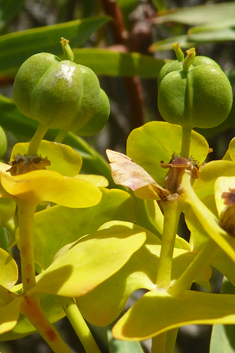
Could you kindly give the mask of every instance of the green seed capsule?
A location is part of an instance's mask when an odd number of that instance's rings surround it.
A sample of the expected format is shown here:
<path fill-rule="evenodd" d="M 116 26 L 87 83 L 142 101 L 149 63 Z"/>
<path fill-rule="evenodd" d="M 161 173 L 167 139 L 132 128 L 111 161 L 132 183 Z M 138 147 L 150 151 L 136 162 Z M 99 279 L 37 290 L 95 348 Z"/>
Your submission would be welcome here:
<path fill-rule="evenodd" d="M 163 66 L 160 72 L 159 79 L 158 105 L 160 113 L 167 122 L 180 125 L 186 128 L 192 128 L 196 127 L 203 128 L 211 128 L 220 124 L 227 118 L 232 106 L 232 89 L 229 81 L 217 63 L 206 57 L 195 57 L 195 51 L 192 49 L 187 51 L 188 55 L 183 62 L 175 61 L 170 62 Z"/>
<path fill-rule="evenodd" d="M 38 121 L 47 128 L 61 129 L 65 131 L 74 131 L 79 129 L 86 125 L 96 112 L 100 99 L 100 87 L 98 78 L 92 70 L 84 66 L 76 64 L 69 60 L 61 60 L 57 57 L 51 54 L 45 53 L 41 53 L 32 56 L 22 64 L 16 76 L 13 88 L 13 98 L 18 109 L 27 116 Z"/>
<path fill-rule="evenodd" d="M 101 89 L 100 92 L 100 98 L 99 103 L 93 116 L 88 122 L 87 124 L 80 129 L 76 131 L 77 134 L 81 136 L 90 136 L 98 133 L 105 125 L 109 117 L 110 111 L 110 106 L 108 98 L 105 92 Z"/>

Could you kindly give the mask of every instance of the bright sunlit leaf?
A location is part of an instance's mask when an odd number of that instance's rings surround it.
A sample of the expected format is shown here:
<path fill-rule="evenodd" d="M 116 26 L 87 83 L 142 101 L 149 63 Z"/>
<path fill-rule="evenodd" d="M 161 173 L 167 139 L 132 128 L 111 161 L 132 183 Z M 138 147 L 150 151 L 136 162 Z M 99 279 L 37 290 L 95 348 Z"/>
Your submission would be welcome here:
<path fill-rule="evenodd" d="M 40 303 L 42 308 L 45 313 L 46 316 L 51 323 L 57 322 L 59 320 L 63 317 L 65 316 L 64 310 L 62 308 L 55 295 L 41 294 L 40 297 Z M 21 338 L 34 332 L 36 332 L 36 329 L 24 315 L 20 315 L 18 319 L 17 323 L 12 330 L 0 335 L 0 341 L 6 341 Z"/>
<path fill-rule="evenodd" d="M 127 141 L 127 154 L 133 161 L 141 166 L 146 172 L 150 174 L 153 179 L 162 186 L 164 185 L 164 181 L 167 170 L 161 167 L 161 160 L 165 163 L 169 163 L 172 157 L 173 153 L 180 154 L 181 148 L 182 130 L 180 126 L 171 124 L 165 122 L 153 121 L 155 122 L 150 122 L 139 128 L 133 130 L 130 134 Z M 193 131 L 191 137 L 190 154 L 200 165 L 205 159 L 208 153 L 209 149 L 208 143 L 203 136 Z"/>
<path fill-rule="evenodd" d="M 138 231 L 128 228 L 125 224 L 125 222 L 117 221 L 116 224 L 111 224 L 110 228 L 104 229 L 84 237 L 72 244 L 63 253 L 63 249 L 48 268 L 38 276 L 37 285 L 31 290 L 34 291 L 55 294 L 72 297 L 83 295 L 94 289 L 98 285 L 118 271 L 127 262 L 134 252 L 138 250 L 143 244 L 146 238 L 146 231 Z"/>
<path fill-rule="evenodd" d="M 217 218 L 203 203 L 197 196 L 194 191 L 189 180 L 188 175 L 185 174 L 183 177 L 182 182 L 184 188 L 184 192 L 183 196 L 186 203 L 187 203 L 191 206 L 192 210 L 200 223 L 203 229 L 220 248 L 235 262 L 235 249 L 231 246 L 230 241 L 231 236 L 229 236 L 227 232 L 220 226 Z"/>
<path fill-rule="evenodd" d="M 232 161 L 224 160 L 219 160 L 215 161 L 212 161 L 208 163 L 205 164 L 201 170 L 199 177 L 195 182 L 193 187 L 195 192 L 200 199 L 204 198 L 209 195 L 214 193 L 214 185 L 217 178 L 221 176 L 235 176 L 235 165 Z"/>
<path fill-rule="evenodd" d="M 159 240 L 153 233 L 147 231 L 147 237 L 144 245 L 137 251 L 133 255 L 127 263 L 116 273 L 87 294 L 77 298 L 78 306 L 86 320 L 95 325 L 101 326 L 109 324 L 122 312 L 129 297 L 135 290 L 142 288 L 153 291 L 156 291 L 156 281 L 158 264 L 161 247 Z M 185 250 L 174 248 L 173 261 L 172 281 L 178 278 L 189 265 L 196 255 Z M 197 281 L 207 281 L 211 275 L 211 269 L 208 267 L 198 276 Z M 141 230 L 141 227 L 134 225 L 132 229 Z"/>
<path fill-rule="evenodd" d="M 106 222 L 113 220 L 113 219 L 125 221 L 134 222 L 134 214 L 135 208 L 134 201 L 130 195 L 125 191 L 114 189 L 109 190 L 105 189 L 101 189 L 103 195 L 100 203 L 92 207 L 75 209 L 61 206 L 56 206 L 36 213 L 34 217 L 34 246 L 35 261 L 44 269 L 50 265 L 55 255 L 59 250 L 59 249 L 67 244 L 75 241 L 82 236 L 97 231 L 100 226 Z"/>
<path fill-rule="evenodd" d="M 0 284 L 6 288 L 11 289 L 17 281 L 18 279 L 18 268 L 16 263 L 9 253 L 4 250 L 0 248 Z"/>
<path fill-rule="evenodd" d="M 63 144 L 42 140 L 38 149 L 38 153 L 41 157 L 46 158 L 50 161 L 51 165 L 46 167 L 47 170 L 51 170 L 59 172 L 63 175 L 72 177 L 78 174 L 81 168 L 82 164 L 82 159 L 79 153 L 77 152 L 69 146 Z M 11 155 L 11 161 L 14 156 L 18 154 L 23 155 L 28 153 L 29 143 L 18 143 L 13 147 Z"/>
<path fill-rule="evenodd" d="M 12 176 L 6 173 L 1 173 L 1 181 L 2 185 L 6 191 L 20 201 L 31 203 L 36 205 L 43 201 L 50 201 L 68 207 L 89 207 L 93 206 L 99 202 L 102 196 L 101 191 L 91 183 L 86 181 L 68 177 L 65 177 L 55 171 L 43 170 L 37 170 L 20 175 Z"/>
<path fill-rule="evenodd" d="M 0 305 L 0 335 L 13 329 L 17 323 L 20 311 L 20 306 L 22 299 L 22 297 L 20 297 L 15 299 L 8 304 L 2 305 Z"/>
<path fill-rule="evenodd" d="M 179 297 L 175 297 L 163 292 L 151 291 L 146 294 L 134 304 L 122 318 L 118 322 L 113 329 L 114 338 L 128 340 L 143 340 L 161 333 L 168 330 L 185 325 L 196 324 L 235 324 L 235 316 L 234 295 L 223 295 L 191 291 L 187 291 Z"/>

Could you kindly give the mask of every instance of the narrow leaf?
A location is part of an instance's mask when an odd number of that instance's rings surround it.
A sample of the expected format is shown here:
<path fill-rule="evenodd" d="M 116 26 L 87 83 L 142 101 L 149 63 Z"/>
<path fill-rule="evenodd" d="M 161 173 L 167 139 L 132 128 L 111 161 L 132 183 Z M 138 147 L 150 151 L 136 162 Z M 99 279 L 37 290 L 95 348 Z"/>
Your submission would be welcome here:
<path fill-rule="evenodd" d="M 4 35 L 0 37 L 0 75 L 6 76 L 9 75 L 14 75 L 21 64 L 33 54 L 41 52 L 50 52 L 57 55 L 62 53 L 60 42 L 60 38 L 63 37 L 70 40 L 71 47 L 79 46 L 83 43 L 101 26 L 110 19 L 106 16 L 101 16 L 95 17 L 48 26 L 36 28 Z"/>
<path fill-rule="evenodd" d="M 158 17 L 156 17 L 155 21 L 156 23 L 173 22 L 177 22 L 190 25 L 197 24 L 208 23 L 206 22 L 216 23 L 222 20 L 220 19 L 226 19 L 226 21 L 234 20 L 235 2 L 224 2 L 226 3 L 213 4 L 201 5 L 197 6 L 185 7 L 171 10 L 167 13 L 160 13 Z"/>
<path fill-rule="evenodd" d="M 107 49 L 87 48 L 82 49 L 75 49 L 73 50 L 75 57 L 75 62 L 89 67 L 98 75 L 111 76 L 140 76 L 144 78 L 152 78 L 157 77 L 162 66 L 164 65 L 165 61 L 161 59 L 156 59 L 150 56 L 137 53 L 123 53 L 116 51 L 112 51 Z"/>

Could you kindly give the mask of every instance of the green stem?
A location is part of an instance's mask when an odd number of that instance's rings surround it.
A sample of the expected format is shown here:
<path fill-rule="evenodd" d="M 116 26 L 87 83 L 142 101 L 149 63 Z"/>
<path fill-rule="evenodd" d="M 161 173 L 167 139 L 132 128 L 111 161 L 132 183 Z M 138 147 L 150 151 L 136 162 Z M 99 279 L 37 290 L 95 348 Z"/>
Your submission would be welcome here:
<path fill-rule="evenodd" d="M 30 289 L 35 286 L 36 283 L 35 276 L 34 251 L 33 246 L 33 217 L 37 206 L 21 202 L 20 202 L 18 204 L 18 210 L 19 232 L 19 247 L 21 259 L 21 267 L 23 287 L 25 293 Z"/>
<path fill-rule="evenodd" d="M 179 217 L 181 212 L 181 208 L 179 204 L 179 199 L 176 200 L 163 202 L 162 205 L 164 212 L 164 225 L 163 230 L 161 251 L 159 260 L 157 276 L 156 282 L 158 289 L 167 289 L 170 285 L 171 279 L 172 261 L 175 239 L 176 235 L 179 221 Z"/>
<path fill-rule="evenodd" d="M 187 74 L 191 65 L 192 64 L 194 60 L 196 55 L 195 48 L 192 48 L 186 51 L 187 55 L 185 59 L 184 58 L 183 67 L 183 71 Z"/>
<path fill-rule="evenodd" d="M 60 130 L 55 139 L 54 138 L 54 142 L 61 143 L 64 139 L 68 133 L 67 131 Z"/>
<path fill-rule="evenodd" d="M 62 47 L 62 49 L 65 55 L 67 60 L 74 61 L 74 55 L 69 44 L 69 40 L 66 40 L 66 39 L 62 37 L 60 42 Z"/>
<path fill-rule="evenodd" d="M 191 285 L 198 275 L 198 273 L 201 273 L 204 269 L 205 267 L 209 265 L 212 259 L 217 253 L 219 249 L 218 245 L 211 239 L 209 239 L 202 248 L 191 263 L 183 273 L 174 283 L 168 290 L 168 293 L 173 296 L 180 296 L 185 290 L 189 289 Z"/>
<path fill-rule="evenodd" d="M 81 314 L 73 298 L 61 297 L 60 295 L 58 298 L 70 322 L 74 329 L 84 348 L 87 353 L 101 353 L 101 352 L 95 340 L 90 331 L 90 330 Z"/>
<path fill-rule="evenodd" d="M 53 326 L 45 316 L 44 312 L 42 310 L 39 302 L 38 293 L 31 296 L 24 296 L 24 299 L 21 305 L 21 311 L 30 321 L 55 353 L 72 353 L 72 352 L 60 336 Z"/>
<path fill-rule="evenodd" d="M 183 62 L 184 60 L 184 54 L 180 47 L 180 45 L 177 41 L 176 43 L 173 43 L 172 46 L 175 52 L 175 54 L 177 58 L 177 59 L 179 62 Z"/>
<path fill-rule="evenodd" d="M 188 127 L 182 127 L 182 138 L 181 151 L 180 156 L 184 158 L 188 158 L 189 156 L 190 151 L 191 135 L 191 131 L 192 129 Z"/>
<path fill-rule="evenodd" d="M 41 124 L 40 123 L 33 137 L 30 142 L 28 151 L 28 155 L 32 156 L 37 154 L 39 146 L 48 129 L 48 128 Z"/>

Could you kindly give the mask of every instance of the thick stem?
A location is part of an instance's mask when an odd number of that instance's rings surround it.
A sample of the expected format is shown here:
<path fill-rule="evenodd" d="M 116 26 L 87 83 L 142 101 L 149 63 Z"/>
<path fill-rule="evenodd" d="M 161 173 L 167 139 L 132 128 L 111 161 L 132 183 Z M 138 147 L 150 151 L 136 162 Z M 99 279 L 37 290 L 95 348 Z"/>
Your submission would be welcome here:
<path fill-rule="evenodd" d="M 19 234 L 19 247 L 21 258 L 21 267 L 23 287 L 25 293 L 30 289 L 35 286 L 36 282 L 35 277 L 34 252 L 33 243 L 33 219 L 36 208 L 36 206 L 27 203 L 19 202 L 18 205 Z"/>
<path fill-rule="evenodd" d="M 70 353 L 72 352 L 60 336 L 53 326 L 48 320 L 45 315 L 40 306 L 38 295 L 39 294 L 35 294 L 31 296 L 24 296 L 24 299 L 21 305 L 21 311 L 30 321 L 55 353 Z"/>
<path fill-rule="evenodd" d="M 39 146 L 48 129 L 48 128 L 41 124 L 40 123 L 33 137 L 30 142 L 28 151 L 28 155 L 32 156 L 37 154 Z"/>
<path fill-rule="evenodd" d="M 194 280 L 197 278 L 198 273 L 201 273 L 206 266 L 210 264 L 211 260 L 216 254 L 219 249 L 218 245 L 213 241 L 214 240 L 209 239 L 199 252 L 191 263 L 183 273 L 174 283 L 168 290 L 168 293 L 173 296 L 180 296 L 185 290 L 189 289 Z"/>
<path fill-rule="evenodd" d="M 181 151 L 180 156 L 184 158 L 188 158 L 189 156 L 190 151 L 191 135 L 191 130 L 193 129 L 186 127 L 182 127 L 182 136 Z"/>
<path fill-rule="evenodd" d="M 62 297 L 58 297 L 59 300 L 70 322 L 74 329 L 84 348 L 87 353 L 101 353 L 101 352 L 95 340 L 90 331 L 90 330 L 81 314 L 73 298 Z"/>
<path fill-rule="evenodd" d="M 178 199 L 176 200 L 163 202 L 162 205 L 164 212 L 164 226 L 163 230 L 161 251 L 159 260 L 157 276 L 156 282 L 158 289 L 168 289 L 170 285 L 171 279 L 172 261 L 175 239 L 176 235 L 179 221 L 179 217 L 181 212 L 181 210 Z"/>

